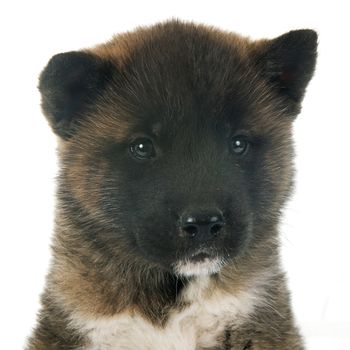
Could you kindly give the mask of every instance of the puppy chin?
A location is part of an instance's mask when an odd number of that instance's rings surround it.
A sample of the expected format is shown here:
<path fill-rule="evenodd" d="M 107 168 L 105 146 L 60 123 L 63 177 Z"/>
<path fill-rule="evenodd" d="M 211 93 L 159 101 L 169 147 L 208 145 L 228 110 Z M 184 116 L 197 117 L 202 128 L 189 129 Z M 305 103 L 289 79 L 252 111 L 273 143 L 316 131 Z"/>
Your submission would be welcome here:
<path fill-rule="evenodd" d="M 176 262 L 173 266 L 175 272 L 178 276 L 189 277 L 202 276 L 206 276 L 214 274 L 219 272 L 224 264 L 224 259 L 217 257 L 206 257 L 199 260 L 188 258 L 190 259 L 179 260 L 181 261 Z"/>

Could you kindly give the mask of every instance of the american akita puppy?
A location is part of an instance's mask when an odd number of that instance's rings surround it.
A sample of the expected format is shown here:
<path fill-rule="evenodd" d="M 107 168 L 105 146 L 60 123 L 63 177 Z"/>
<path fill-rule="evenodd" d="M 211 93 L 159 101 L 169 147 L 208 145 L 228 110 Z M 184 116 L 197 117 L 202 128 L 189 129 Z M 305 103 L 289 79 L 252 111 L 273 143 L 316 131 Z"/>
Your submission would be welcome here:
<path fill-rule="evenodd" d="M 42 108 L 59 141 L 60 170 L 57 195 L 57 209 L 52 261 L 36 329 L 29 340 L 27 349 L 46 350 L 88 349 L 93 350 L 197 350 L 206 349 L 301 350 L 303 346 L 291 312 L 289 297 L 279 259 L 279 241 L 277 229 L 282 210 L 290 194 L 293 181 L 293 160 L 292 123 L 299 111 L 304 92 L 315 68 L 317 36 L 313 30 L 295 30 L 272 40 L 255 41 L 210 27 L 173 20 L 116 36 L 111 41 L 93 48 L 55 55 L 41 74 L 39 88 L 42 95 Z"/>

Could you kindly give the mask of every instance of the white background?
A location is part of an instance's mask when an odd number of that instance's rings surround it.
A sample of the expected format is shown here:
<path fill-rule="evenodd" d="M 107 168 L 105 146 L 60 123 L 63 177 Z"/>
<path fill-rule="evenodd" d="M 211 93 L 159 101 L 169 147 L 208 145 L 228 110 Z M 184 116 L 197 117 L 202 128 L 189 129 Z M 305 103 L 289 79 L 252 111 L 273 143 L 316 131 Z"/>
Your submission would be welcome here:
<path fill-rule="evenodd" d="M 281 230 L 283 246 L 283 259 L 289 278 L 295 313 L 305 335 L 309 350 L 350 350 L 350 293 L 349 270 L 350 266 L 349 191 L 349 129 L 350 125 L 349 100 L 349 60 L 349 11 L 346 7 L 346 1 L 178 1 L 174 2 L 160 1 L 60 1 L 2 1 L 0 5 L 0 124 L 1 180 L 0 287 L 0 349 L 21 349 L 34 323 L 50 255 L 49 247 L 53 224 L 54 192 L 54 178 L 57 172 L 55 156 L 55 139 L 40 111 L 40 99 L 36 88 L 38 74 L 53 54 L 89 46 L 109 39 L 112 34 L 173 17 L 210 24 L 256 38 L 274 37 L 292 29 L 313 28 L 319 32 L 319 56 L 316 74 L 308 89 L 302 113 L 295 124 L 295 139 L 297 146 L 297 185 L 295 195 L 286 211 Z"/>

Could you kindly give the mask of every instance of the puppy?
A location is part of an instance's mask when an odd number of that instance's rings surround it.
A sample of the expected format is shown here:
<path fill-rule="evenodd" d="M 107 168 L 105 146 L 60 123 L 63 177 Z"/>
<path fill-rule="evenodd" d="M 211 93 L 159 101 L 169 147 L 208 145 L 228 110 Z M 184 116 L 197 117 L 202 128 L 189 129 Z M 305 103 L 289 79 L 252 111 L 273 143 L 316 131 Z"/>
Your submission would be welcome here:
<path fill-rule="evenodd" d="M 316 59 L 317 35 L 313 30 L 294 30 L 275 39 L 255 41 L 210 27 L 173 20 L 116 36 L 110 41 L 90 49 L 59 54 L 53 57 L 41 74 L 39 87 L 42 97 L 42 109 L 59 140 L 58 150 L 60 165 L 52 264 L 48 275 L 37 325 L 27 345 L 27 350 L 202 350 L 207 349 L 300 350 L 304 347 L 294 321 L 284 275 L 280 266 L 278 228 L 281 212 L 291 192 L 293 181 L 293 159 L 292 124 L 300 109 L 306 87 L 313 74 Z"/>

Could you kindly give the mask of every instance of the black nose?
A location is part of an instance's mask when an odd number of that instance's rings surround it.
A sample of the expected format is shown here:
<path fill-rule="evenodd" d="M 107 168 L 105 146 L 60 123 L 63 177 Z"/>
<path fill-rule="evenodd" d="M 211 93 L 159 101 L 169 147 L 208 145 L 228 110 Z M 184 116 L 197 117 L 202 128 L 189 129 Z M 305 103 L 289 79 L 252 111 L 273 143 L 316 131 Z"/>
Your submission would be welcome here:
<path fill-rule="evenodd" d="M 198 237 L 206 239 L 218 236 L 221 232 L 225 224 L 223 216 L 219 211 L 212 211 L 208 212 L 200 212 L 188 213 L 184 214 L 181 218 L 180 226 L 181 230 L 181 235 L 191 237 Z"/>

